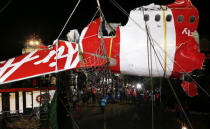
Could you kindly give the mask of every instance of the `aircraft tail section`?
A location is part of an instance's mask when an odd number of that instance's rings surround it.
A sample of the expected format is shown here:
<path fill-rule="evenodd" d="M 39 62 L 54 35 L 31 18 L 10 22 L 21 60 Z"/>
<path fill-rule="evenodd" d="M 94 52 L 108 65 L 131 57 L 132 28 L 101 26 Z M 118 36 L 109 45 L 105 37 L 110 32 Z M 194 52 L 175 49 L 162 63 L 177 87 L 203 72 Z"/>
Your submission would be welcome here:
<path fill-rule="evenodd" d="M 43 75 L 72 69 L 88 67 L 98 67 L 103 66 L 107 62 L 106 58 L 101 57 L 99 53 L 97 57 L 94 53 L 83 53 L 82 46 L 79 49 L 79 44 L 71 42 L 65 41 L 59 41 L 58 45 L 54 44 L 51 48 L 42 49 L 37 51 L 33 51 L 29 53 L 4 61 L 0 62 L 0 84 L 1 84 L 22 80 L 39 76 Z"/>
<path fill-rule="evenodd" d="M 0 84 L 4 84 L 4 83 L 16 81 L 38 76 L 64 70 L 71 69 L 78 67 L 79 61 L 78 47 L 76 44 L 67 42 L 65 41 L 60 41 L 57 48 L 57 55 L 56 52 L 56 45 L 53 45 L 52 48 L 49 48 L 31 52 L 5 61 L 0 63 Z"/>

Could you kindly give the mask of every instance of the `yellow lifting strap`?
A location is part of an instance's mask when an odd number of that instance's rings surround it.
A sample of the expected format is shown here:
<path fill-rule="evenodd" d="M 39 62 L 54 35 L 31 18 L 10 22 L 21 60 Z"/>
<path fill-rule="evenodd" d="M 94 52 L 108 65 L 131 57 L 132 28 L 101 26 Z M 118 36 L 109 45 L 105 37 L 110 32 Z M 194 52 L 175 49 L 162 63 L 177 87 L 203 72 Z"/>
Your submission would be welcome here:
<path fill-rule="evenodd" d="M 83 67 L 85 70 L 85 64 L 83 54 L 81 50 L 80 44 L 78 42 L 78 47 L 80 59 L 82 60 Z M 84 71 L 85 76 L 88 77 L 88 73 L 87 75 L 86 71 Z"/>
<path fill-rule="evenodd" d="M 110 46 L 109 57 L 109 63 L 111 58 L 112 45 L 114 36 L 112 35 L 110 42 Z M 115 31 L 111 25 L 107 22 L 108 25 L 112 32 L 115 33 Z"/>
<path fill-rule="evenodd" d="M 167 59 L 167 46 L 166 33 L 166 22 L 165 11 L 162 6 L 160 6 L 163 12 L 163 17 L 164 31 L 164 49 L 165 53 L 164 64 L 164 76 L 163 74 L 164 78 L 166 73 Z"/>
<path fill-rule="evenodd" d="M 82 61 L 83 65 L 84 69 L 85 67 L 85 62 L 84 64 L 83 53 L 82 55 L 80 44 L 78 44 L 79 54 L 80 57 Z"/>
<path fill-rule="evenodd" d="M 112 45 L 113 39 L 113 35 L 111 38 L 110 45 L 109 58 L 109 63 L 111 58 Z"/>

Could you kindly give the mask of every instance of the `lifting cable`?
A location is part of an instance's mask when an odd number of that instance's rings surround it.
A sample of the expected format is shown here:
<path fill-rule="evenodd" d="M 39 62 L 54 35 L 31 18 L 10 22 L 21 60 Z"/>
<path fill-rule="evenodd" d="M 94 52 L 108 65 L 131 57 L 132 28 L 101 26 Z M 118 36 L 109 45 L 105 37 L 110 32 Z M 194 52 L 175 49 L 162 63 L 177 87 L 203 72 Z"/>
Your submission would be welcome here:
<path fill-rule="evenodd" d="M 188 122 L 191 128 L 193 129 L 193 127 L 188 117 L 185 112 L 180 100 L 177 95 L 171 83 L 170 84 L 170 80 L 167 78 L 168 81 L 172 91 L 173 91 L 173 92 L 178 103 L 181 108 L 181 109 L 184 114 L 184 115 Z M 129 15 L 122 10 L 124 10 L 116 1 L 112 0 L 111 0 L 114 5 L 121 11 L 126 15 L 128 16 Z M 151 42 L 152 49 L 153 47 L 154 52 L 157 57 L 160 64 L 163 70 L 165 71 L 165 70 L 160 60 L 154 47 L 152 43 Z M 133 19 L 131 19 L 135 22 L 133 23 L 139 24 Z M 141 28 L 139 29 L 143 29 L 140 27 L 140 25 L 137 26 Z M 151 41 L 151 36 L 149 35 L 150 38 L 149 38 Z M 166 66 L 167 68 L 167 65 Z"/>
<path fill-rule="evenodd" d="M 167 80 L 172 91 L 178 103 L 181 108 L 181 109 L 184 114 L 185 118 L 186 118 L 189 125 L 190 125 L 191 129 L 193 129 L 193 127 L 186 113 L 187 112 L 185 112 L 180 100 L 173 87 L 169 79 L 167 77 Z M 164 70 L 163 64 L 162 64 L 158 55 L 155 49 L 154 44 L 151 44 L 155 54 L 160 64 L 162 69 Z M 159 57 L 162 57 L 162 61 L 163 59 L 163 57 L 161 56 Z M 149 36 L 151 36 L 150 34 Z"/>
<path fill-rule="evenodd" d="M 98 10 L 99 8 L 100 15 L 105 22 L 105 24 L 107 24 L 110 29 L 111 29 L 112 33 L 116 33 L 112 26 L 111 26 L 109 22 L 107 22 L 103 13 L 101 9 L 100 3 L 99 0 L 96 0 L 98 5 Z M 112 44 L 114 36 L 112 35 L 111 39 L 110 40 L 110 45 L 109 49 L 110 47 L 109 54 L 109 59 L 108 57 L 109 64 L 111 59 L 111 58 Z"/>
<path fill-rule="evenodd" d="M 173 93 L 174 93 L 176 99 L 178 103 L 181 108 L 181 109 L 184 114 L 185 118 L 186 118 L 188 123 L 192 129 L 193 129 L 193 127 L 187 115 L 186 116 L 186 112 L 185 112 L 180 100 L 178 97 L 178 96 L 175 91 L 169 79 L 167 77 L 167 80 Z M 151 44 L 155 54 L 160 64 L 162 69 L 164 70 L 164 67 L 162 63 L 161 62 L 156 50 L 155 49 L 154 44 Z M 162 59 L 163 60 L 164 60 L 162 56 L 161 55 Z M 151 38 L 151 35 L 148 36 Z"/>
<path fill-rule="evenodd" d="M 56 40 L 56 66 L 55 70 L 57 74 L 58 70 L 58 63 L 57 58 L 58 60 L 58 55 L 57 51 L 58 49 L 59 39 L 64 30 L 69 22 L 69 21 L 74 13 L 78 6 L 81 1 L 82 0 L 78 0 L 78 1 L 75 7 L 69 16 L 69 17 L 63 27 L 58 36 Z"/>
<path fill-rule="evenodd" d="M 142 30 L 142 31 L 146 31 L 145 30 L 139 23 L 138 25 L 138 22 L 131 17 L 130 17 L 128 12 L 124 9 L 114 0 L 110 0 L 111 3 L 116 7 L 124 14 L 133 22 L 138 26 L 138 28 Z"/>
<path fill-rule="evenodd" d="M 0 13 L 2 13 L 9 5 L 12 1 L 13 0 L 9 0 L 3 7 L 3 8 L 0 9 Z"/>
<path fill-rule="evenodd" d="M 203 88 L 201 86 L 195 79 L 193 79 L 189 73 L 185 72 L 184 68 L 178 63 L 174 60 L 172 59 L 173 58 L 168 55 L 167 56 L 167 57 L 170 61 L 174 62 L 173 61 L 174 61 L 175 64 L 181 69 L 184 73 L 185 74 L 191 79 L 192 79 L 193 83 L 194 81 L 198 87 L 209 97 L 210 97 L 210 94 Z M 165 51 L 166 50 L 162 50 L 164 49 L 160 46 L 159 45 L 155 40 L 154 43 L 157 44 L 155 45 L 159 47 L 161 51 Z M 172 71 L 172 70 L 171 69 L 171 71 Z"/>
<path fill-rule="evenodd" d="M 57 38 L 58 39 L 59 39 L 64 30 L 69 22 L 69 21 L 74 13 L 78 6 L 81 1 L 82 0 L 78 0 L 78 1 L 75 7 L 71 13 L 69 17 L 63 27 Z"/>
<path fill-rule="evenodd" d="M 107 53 L 104 42 L 103 34 L 102 29 L 100 33 L 102 46 L 103 47 L 103 51 L 106 56 L 105 59 L 106 57 L 107 62 L 109 62 L 109 58 L 107 54 Z M 103 13 L 101 9 L 101 8 L 99 0 L 96 0 L 98 5 L 98 10 L 99 8 L 100 15 L 103 21 L 104 19 L 105 23 L 109 24 L 107 23 L 109 22 L 107 22 Z M 111 30 L 115 30 L 112 28 L 111 26 Z"/>
<path fill-rule="evenodd" d="M 103 33 L 102 28 L 100 34 L 101 38 L 101 42 L 103 49 L 103 53 L 105 54 L 105 58 L 106 58 L 108 63 L 105 64 L 106 70 L 105 68 L 105 72 L 108 72 L 109 73 L 107 77 L 107 73 L 105 77 L 106 78 L 108 79 L 110 75 L 110 71 L 109 69 L 111 54 L 112 44 L 113 36 L 112 36 L 110 44 L 110 48 L 109 55 L 108 57 L 104 42 Z M 100 14 L 101 18 L 103 18 L 103 19 L 108 25 L 112 31 L 113 33 L 114 31 L 114 30 L 108 22 L 106 22 L 105 17 L 101 9 L 100 3 L 99 0 L 96 0 L 98 5 L 98 7 Z M 105 109 L 104 112 L 104 129 L 106 129 L 106 118 Z M 104 88 L 103 86 L 103 93 L 104 95 L 102 96 L 105 96 L 104 91 L 105 93 Z M 107 83 L 108 85 L 108 80 Z"/>
<path fill-rule="evenodd" d="M 153 88 L 154 90 L 153 86 L 153 82 L 152 77 L 153 79 L 152 70 L 152 55 L 151 42 L 152 44 L 149 34 L 149 32 L 147 23 L 144 19 L 145 25 L 145 26 L 147 37 L 147 53 L 148 57 L 147 55 L 148 59 L 148 68 L 150 79 L 151 93 L 152 107 L 151 111 L 152 109 L 151 113 L 152 111 L 152 129 L 153 129 L 155 128 L 154 123 L 154 97 L 153 93 L 154 95 Z M 142 6 L 143 13 L 143 17 L 144 15 L 144 8 Z"/>
<path fill-rule="evenodd" d="M 137 22 L 131 17 L 129 17 L 129 15 L 118 3 L 114 0 L 110 0 L 113 5 L 115 6 L 130 19 L 136 24 L 138 28 L 144 31 L 144 29 L 137 23 L 139 22 Z M 201 87 L 199 83 L 192 78 L 190 74 L 189 76 L 189 73 L 185 72 L 185 71 L 182 67 L 181 65 L 180 65 L 174 60 L 174 63 L 180 67 L 178 68 L 181 68 L 184 73 L 194 81 L 192 82 L 195 82 L 198 87 L 209 97 L 210 97 L 210 95 L 205 89 Z M 155 42 L 157 41 L 154 41 L 159 48 L 163 51 L 166 51 L 164 50 L 163 49 L 161 46 L 160 47 L 158 43 Z M 173 58 L 172 60 L 171 57 L 166 53 L 167 58 L 171 60 L 172 62 Z"/>
<path fill-rule="evenodd" d="M 88 79 L 88 74 L 86 70 L 84 58 L 83 53 L 81 49 L 81 47 L 79 43 L 78 42 L 78 47 L 80 59 L 82 60 L 83 70 L 84 73 L 87 79 Z M 99 8 L 98 8 L 92 18 L 88 26 L 89 26 L 94 19 L 97 14 L 99 10 Z"/>
<path fill-rule="evenodd" d="M 74 13 L 78 6 L 81 1 L 82 0 L 78 0 L 78 1 L 75 7 L 71 13 L 69 17 L 63 27 L 56 40 L 56 70 L 55 68 L 57 74 L 56 75 L 56 87 L 58 88 L 56 88 L 58 91 L 58 96 L 57 94 L 58 97 L 64 105 L 65 109 L 66 107 L 62 100 L 61 99 L 59 95 L 60 89 L 61 89 L 60 84 L 60 73 L 57 73 L 58 71 L 58 54 L 57 50 L 58 50 L 59 39 L 64 30 L 69 22 L 69 21 Z M 73 117 L 71 113 L 69 112 L 71 115 L 70 115 L 74 123 L 75 123 Z M 78 129 L 79 129 L 79 126 L 76 124 L 75 124 L 77 128 Z M 67 111 L 68 113 L 68 111 L 66 108 Z"/>
<path fill-rule="evenodd" d="M 65 108 L 67 112 L 70 116 L 72 120 L 73 124 L 72 126 L 74 127 L 75 124 L 76 128 L 76 129 L 80 129 L 78 124 L 75 120 L 72 113 L 70 112 L 72 111 L 69 111 L 65 104 L 60 96 L 59 97 L 60 101 Z"/>

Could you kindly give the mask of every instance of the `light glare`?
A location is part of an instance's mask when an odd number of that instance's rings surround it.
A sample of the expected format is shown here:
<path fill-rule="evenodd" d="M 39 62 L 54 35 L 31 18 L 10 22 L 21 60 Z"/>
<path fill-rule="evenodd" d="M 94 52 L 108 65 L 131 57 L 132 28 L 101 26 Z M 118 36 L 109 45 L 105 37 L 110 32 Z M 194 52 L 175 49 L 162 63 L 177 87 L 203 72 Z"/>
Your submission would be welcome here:
<path fill-rule="evenodd" d="M 34 41 L 30 41 L 29 43 L 30 45 L 34 45 Z"/>
<path fill-rule="evenodd" d="M 182 126 L 182 129 L 187 129 L 187 127 L 186 126 Z"/>
<path fill-rule="evenodd" d="M 39 41 L 36 41 L 35 44 L 38 45 L 39 45 Z"/>
<path fill-rule="evenodd" d="M 142 85 L 141 84 L 137 84 L 136 88 L 137 86 L 137 89 L 142 89 Z"/>

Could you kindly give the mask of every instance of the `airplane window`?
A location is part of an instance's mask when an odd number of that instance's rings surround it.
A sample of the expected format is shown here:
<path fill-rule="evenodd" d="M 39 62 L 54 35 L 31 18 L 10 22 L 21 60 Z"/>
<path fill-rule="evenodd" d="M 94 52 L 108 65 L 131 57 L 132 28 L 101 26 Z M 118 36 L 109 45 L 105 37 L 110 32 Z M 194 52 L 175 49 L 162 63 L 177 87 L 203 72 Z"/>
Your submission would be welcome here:
<path fill-rule="evenodd" d="M 155 21 L 158 21 L 156 22 L 160 21 L 160 15 L 158 13 L 155 17 Z"/>
<path fill-rule="evenodd" d="M 172 14 L 171 16 L 170 14 L 166 16 L 166 21 L 169 22 L 170 22 L 172 18 Z"/>
<path fill-rule="evenodd" d="M 147 14 L 144 15 L 144 20 L 147 21 L 149 21 L 149 15 Z"/>
<path fill-rule="evenodd" d="M 191 16 L 190 19 L 190 23 L 194 23 L 196 21 L 196 17 L 195 16 Z"/>
<path fill-rule="evenodd" d="M 179 15 L 177 20 L 178 20 L 179 23 L 183 22 L 184 18 L 184 16 L 183 15 Z"/>

